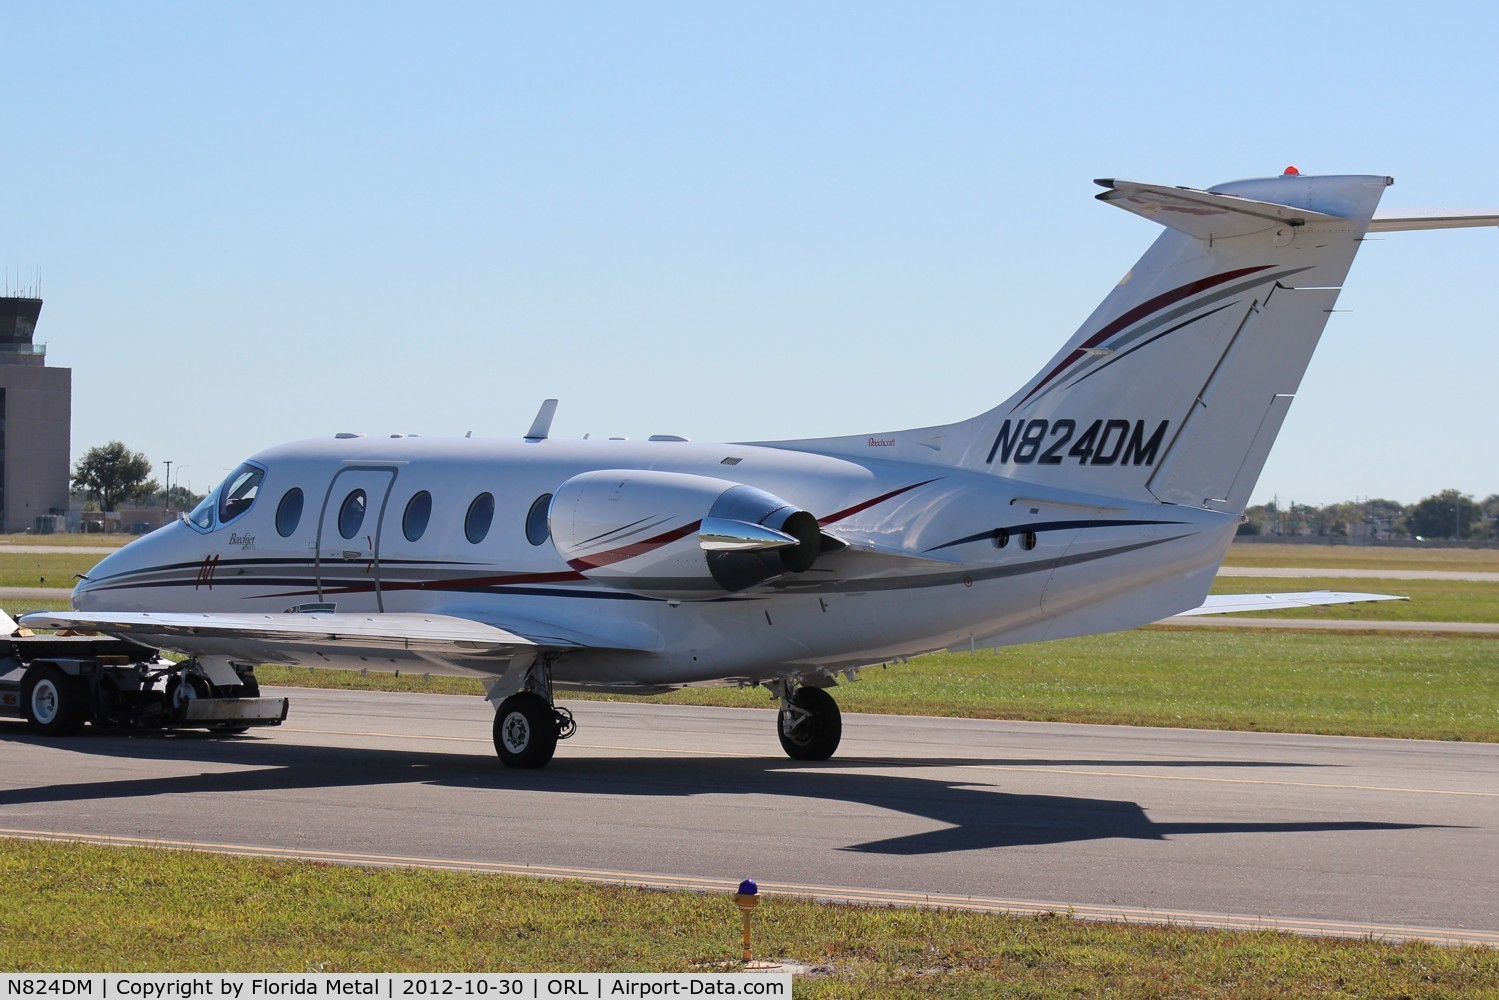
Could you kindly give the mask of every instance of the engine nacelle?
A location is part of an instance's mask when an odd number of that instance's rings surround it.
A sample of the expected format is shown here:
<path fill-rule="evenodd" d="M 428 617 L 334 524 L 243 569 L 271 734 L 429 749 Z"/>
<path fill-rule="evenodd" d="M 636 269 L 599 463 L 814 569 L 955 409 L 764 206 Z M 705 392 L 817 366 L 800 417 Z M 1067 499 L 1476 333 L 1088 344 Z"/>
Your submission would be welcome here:
<path fill-rule="evenodd" d="M 802 572 L 811 567 L 821 550 L 821 534 L 815 516 L 757 488 L 713 477 L 641 470 L 608 470 L 585 473 L 567 480 L 555 492 L 548 512 L 553 545 L 571 567 L 590 579 L 619 589 L 650 596 L 689 600 L 709 599 L 753 587 L 787 573 Z"/>

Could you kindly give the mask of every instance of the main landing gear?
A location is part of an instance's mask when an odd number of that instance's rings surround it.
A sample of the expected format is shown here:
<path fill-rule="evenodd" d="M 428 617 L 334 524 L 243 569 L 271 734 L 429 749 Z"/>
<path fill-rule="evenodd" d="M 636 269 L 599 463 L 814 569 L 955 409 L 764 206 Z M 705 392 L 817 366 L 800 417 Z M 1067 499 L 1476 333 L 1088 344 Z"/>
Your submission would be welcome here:
<path fill-rule="evenodd" d="M 525 682 L 525 689 L 506 697 L 497 708 L 493 728 L 493 741 L 501 762 L 508 767 L 535 769 L 545 766 L 553 757 L 558 741 L 569 738 L 576 733 L 576 724 L 570 712 L 553 704 L 549 660 L 540 660 L 531 669 Z"/>
<path fill-rule="evenodd" d="M 553 705 L 550 656 L 543 656 L 528 664 L 515 664 L 514 671 L 491 682 L 488 694 L 491 703 L 498 703 L 493 725 L 493 742 L 501 762 L 508 767 L 532 769 L 544 767 L 554 756 L 558 742 L 574 735 L 577 727 L 570 711 Z M 817 761 L 831 759 L 840 744 L 842 731 L 841 712 L 831 695 L 823 688 L 806 686 L 798 678 L 780 678 L 763 683 L 781 705 L 777 717 L 777 735 L 786 754 L 794 760 Z"/>
<path fill-rule="evenodd" d="M 776 680 L 765 685 L 780 702 L 777 730 L 783 750 L 791 759 L 813 761 L 830 759 L 841 741 L 841 713 L 835 701 L 824 689 L 802 686 L 791 680 Z"/>

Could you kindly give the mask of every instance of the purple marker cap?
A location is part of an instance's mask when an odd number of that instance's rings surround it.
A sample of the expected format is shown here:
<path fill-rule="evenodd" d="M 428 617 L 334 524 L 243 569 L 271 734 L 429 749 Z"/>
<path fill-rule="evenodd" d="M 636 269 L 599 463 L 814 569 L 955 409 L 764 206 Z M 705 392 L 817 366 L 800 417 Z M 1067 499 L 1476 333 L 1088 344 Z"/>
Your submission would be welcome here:
<path fill-rule="evenodd" d="M 755 882 L 751 879 L 746 879 L 739 884 L 738 893 L 744 895 L 754 895 L 758 894 L 758 888 Z"/>

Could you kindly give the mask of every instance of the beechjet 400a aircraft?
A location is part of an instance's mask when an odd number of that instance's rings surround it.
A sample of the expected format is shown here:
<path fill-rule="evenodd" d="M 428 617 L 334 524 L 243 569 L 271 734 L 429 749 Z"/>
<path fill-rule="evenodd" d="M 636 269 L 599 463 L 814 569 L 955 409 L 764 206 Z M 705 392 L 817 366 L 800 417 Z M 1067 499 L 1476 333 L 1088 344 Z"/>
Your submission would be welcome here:
<path fill-rule="evenodd" d="M 102 632 L 189 655 L 182 669 L 202 691 L 235 687 L 261 662 L 479 675 L 495 708 L 494 743 L 505 765 L 541 767 L 575 726 L 553 703 L 554 689 L 587 688 L 640 694 L 702 684 L 763 684 L 779 702 L 778 737 L 793 759 L 827 759 L 841 739 L 840 711 L 826 690 L 862 667 L 945 649 L 990 647 L 1127 629 L 1193 609 L 1215 610 L 1206 595 L 1365 233 L 1499 224 L 1499 215 L 1376 217 L 1386 176 L 1303 176 L 1291 172 L 1199 190 L 1105 179 L 1099 199 L 1165 226 L 1165 231 L 1054 357 L 1010 398 L 975 418 L 941 426 L 804 440 L 709 445 L 678 439 L 572 441 L 549 438 L 552 399 L 522 441 L 340 435 L 276 447 L 246 460 L 192 513 L 107 557 L 73 591 L 73 612 L 28 614 L 25 625 Z"/>

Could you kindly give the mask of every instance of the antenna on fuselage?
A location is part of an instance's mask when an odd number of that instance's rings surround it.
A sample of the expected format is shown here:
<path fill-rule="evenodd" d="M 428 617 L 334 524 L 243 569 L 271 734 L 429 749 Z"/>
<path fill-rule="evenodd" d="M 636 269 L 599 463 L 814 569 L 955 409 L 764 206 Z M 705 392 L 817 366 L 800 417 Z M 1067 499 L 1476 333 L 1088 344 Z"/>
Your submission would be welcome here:
<path fill-rule="evenodd" d="M 548 437 L 550 428 L 558 403 L 557 398 L 550 398 L 543 401 L 531 426 L 530 430 L 525 434 L 524 440 L 534 442 L 544 440 Z"/>

